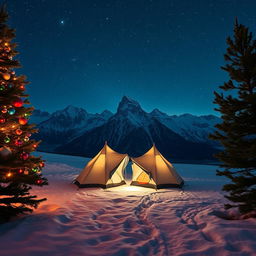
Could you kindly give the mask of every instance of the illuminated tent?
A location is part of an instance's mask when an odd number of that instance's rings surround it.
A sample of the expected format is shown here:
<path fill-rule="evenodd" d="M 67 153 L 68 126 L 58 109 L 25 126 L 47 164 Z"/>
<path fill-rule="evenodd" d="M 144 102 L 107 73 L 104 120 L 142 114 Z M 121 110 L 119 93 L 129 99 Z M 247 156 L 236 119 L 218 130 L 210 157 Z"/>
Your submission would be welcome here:
<path fill-rule="evenodd" d="M 132 166 L 133 174 L 131 186 L 132 185 L 148 187 L 156 188 L 173 187 L 181 187 L 184 183 L 183 179 L 179 175 L 175 170 L 175 169 L 172 165 L 168 160 L 164 158 L 154 145 L 153 145 L 151 149 L 142 156 L 136 158 L 132 158 Z"/>
<path fill-rule="evenodd" d="M 104 147 L 101 150 L 95 157 L 91 159 L 77 178 L 76 177 L 75 183 L 80 187 L 94 187 L 96 186 L 104 188 L 112 187 L 121 185 L 126 184 L 124 180 L 124 171 L 129 161 L 129 158 L 127 154 L 119 154 L 113 150 L 105 143 Z"/>

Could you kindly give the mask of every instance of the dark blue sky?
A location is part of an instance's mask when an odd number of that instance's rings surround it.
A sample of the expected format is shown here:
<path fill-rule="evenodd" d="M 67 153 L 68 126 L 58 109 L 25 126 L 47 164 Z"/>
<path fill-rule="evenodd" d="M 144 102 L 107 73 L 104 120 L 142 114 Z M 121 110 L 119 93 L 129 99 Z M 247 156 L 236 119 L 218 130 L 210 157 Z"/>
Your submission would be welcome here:
<path fill-rule="evenodd" d="M 151 111 L 154 107 L 170 114 L 190 113 L 195 114 L 206 114 L 213 113 L 213 90 L 225 81 L 228 76 L 219 67 L 224 64 L 223 57 L 226 47 L 225 38 L 232 33 L 234 20 L 237 15 L 240 22 L 248 26 L 254 33 L 256 28 L 256 0 L 108 0 L 8 0 L 8 6 L 10 17 L 10 25 L 17 29 L 17 37 L 19 56 L 23 68 L 19 71 L 26 75 L 31 83 L 28 90 L 32 104 L 37 108 L 51 112 L 65 107 L 70 104 L 82 107 L 91 112 L 99 112 L 105 109 L 115 111 L 118 103 L 123 95 L 127 95 L 139 101 L 146 111 Z"/>

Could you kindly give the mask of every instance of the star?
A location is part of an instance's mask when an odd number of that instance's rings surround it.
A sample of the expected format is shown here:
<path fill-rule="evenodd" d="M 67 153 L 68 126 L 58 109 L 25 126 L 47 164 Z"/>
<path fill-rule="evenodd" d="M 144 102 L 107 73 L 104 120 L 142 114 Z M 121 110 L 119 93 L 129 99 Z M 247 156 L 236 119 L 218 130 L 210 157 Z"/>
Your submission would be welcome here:
<path fill-rule="evenodd" d="M 63 25 L 65 24 L 65 21 L 64 20 L 60 20 L 60 24 Z"/>

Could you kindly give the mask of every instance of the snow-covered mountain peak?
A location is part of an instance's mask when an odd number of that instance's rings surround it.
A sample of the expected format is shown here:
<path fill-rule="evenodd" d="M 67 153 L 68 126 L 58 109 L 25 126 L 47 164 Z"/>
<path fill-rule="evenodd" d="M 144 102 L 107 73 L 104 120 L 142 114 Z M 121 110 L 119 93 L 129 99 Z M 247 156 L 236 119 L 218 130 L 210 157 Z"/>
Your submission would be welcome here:
<path fill-rule="evenodd" d="M 187 113 L 185 113 L 177 117 L 184 118 L 193 118 L 196 116 L 192 116 L 194 115 Z"/>
<path fill-rule="evenodd" d="M 85 113 L 87 113 L 87 111 L 81 108 L 70 105 L 68 106 L 64 109 L 65 112 L 70 114 L 71 115 L 76 115 L 78 113 L 82 113 L 80 112 Z"/>
<path fill-rule="evenodd" d="M 159 109 L 155 108 L 151 113 L 150 111 L 150 115 L 154 117 L 167 117 L 168 115 L 167 114 L 160 111 Z"/>
<path fill-rule="evenodd" d="M 113 113 L 112 112 L 108 110 L 104 110 L 100 115 L 103 119 L 107 120 L 108 119 L 112 116 L 113 116 Z"/>
<path fill-rule="evenodd" d="M 77 116 L 84 117 L 88 115 L 88 114 L 85 109 L 80 108 L 70 105 L 68 106 L 64 109 L 63 110 L 59 110 L 53 113 L 52 115 L 55 117 L 62 116 L 60 115 L 67 117 L 79 117 Z"/>
<path fill-rule="evenodd" d="M 126 96 L 123 96 L 122 100 L 121 101 L 118 106 L 117 113 L 130 112 L 138 112 L 143 111 L 139 103 L 136 101 Z"/>

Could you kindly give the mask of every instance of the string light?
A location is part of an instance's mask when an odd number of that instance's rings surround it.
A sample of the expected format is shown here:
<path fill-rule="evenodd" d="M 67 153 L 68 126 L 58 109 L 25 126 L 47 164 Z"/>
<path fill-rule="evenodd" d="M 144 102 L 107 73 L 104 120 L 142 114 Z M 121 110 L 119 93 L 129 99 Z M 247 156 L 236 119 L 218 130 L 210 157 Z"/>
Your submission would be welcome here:
<path fill-rule="evenodd" d="M 11 174 L 13 173 L 9 172 L 5 175 L 9 178 L 13 175 Z"/>

